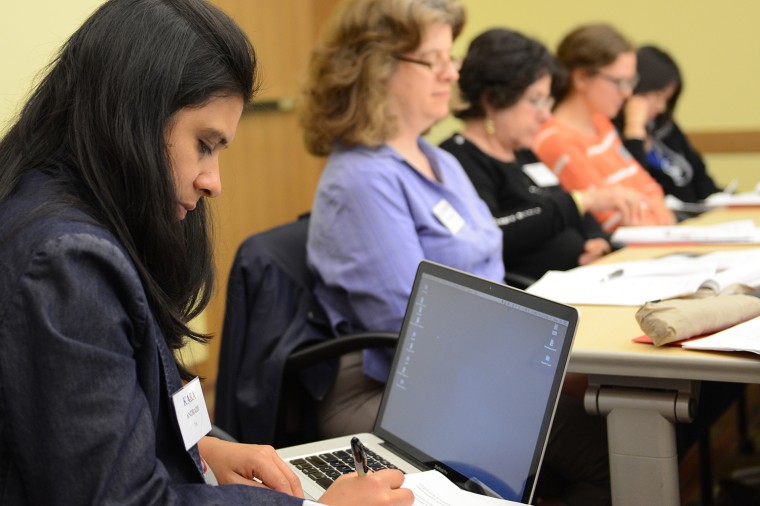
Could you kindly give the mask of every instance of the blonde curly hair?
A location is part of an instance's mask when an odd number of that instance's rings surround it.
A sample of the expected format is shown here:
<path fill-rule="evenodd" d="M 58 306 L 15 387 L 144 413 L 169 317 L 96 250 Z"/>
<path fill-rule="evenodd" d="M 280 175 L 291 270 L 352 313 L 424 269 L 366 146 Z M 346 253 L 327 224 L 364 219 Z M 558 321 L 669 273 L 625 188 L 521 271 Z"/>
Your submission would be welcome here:
<path fill-rule="evenodd" d="M 458 0 L 347 0 L 341 4 L 331 18 L 317 46 L 312 53 L 307 78 L 301 94 L 300 107 L 300 121 L 303 128 L 306 147 L 312 154 L 323 156 L 330 153 L 335 143 L 350 147 L 358 144 L 372 146 L 381 145 L 396 133 L 397 119 L 388 111 L 388 93 L 386 83 L 398 64 L 395 56 L 415 50 L 421 43 L 426 27 L 434 23 L 444 23 L 451 26 L 454 39 L 460 34 L 465 20 L 465 12 Z"/>

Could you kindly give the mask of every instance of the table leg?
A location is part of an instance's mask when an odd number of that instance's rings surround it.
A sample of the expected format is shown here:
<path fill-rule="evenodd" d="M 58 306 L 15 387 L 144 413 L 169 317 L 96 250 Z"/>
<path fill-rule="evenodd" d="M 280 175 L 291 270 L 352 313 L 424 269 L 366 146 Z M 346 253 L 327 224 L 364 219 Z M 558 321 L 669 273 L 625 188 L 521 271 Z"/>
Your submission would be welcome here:
<path fill-rule="evenodd" d="M 674 422 L 689 422 L 693 419 L 696 403 L 694 392 L 698 392 L 698 384 L 676 380 L 659 382 L 657 390 L 646 384 L 639 388 L 632 387 L 630 379 L 592 377 L 584 400 L 588 413 L 606 416 L 607 421 L 612 498 L 614 506 L 642 505 L 655 506 L 677 506 L 680 502 L 678 463 Z"/>
<path fill-rule="evenodd" d="M 613 409 L 607 416 L 610 467 L 613 505 L 617 506 L 634 505 L 670 505 L 677 506 L 680 502 L 678 463 L 676 451 L 674 424 L 656 412 L 646 410 L 624 409 Z"/>

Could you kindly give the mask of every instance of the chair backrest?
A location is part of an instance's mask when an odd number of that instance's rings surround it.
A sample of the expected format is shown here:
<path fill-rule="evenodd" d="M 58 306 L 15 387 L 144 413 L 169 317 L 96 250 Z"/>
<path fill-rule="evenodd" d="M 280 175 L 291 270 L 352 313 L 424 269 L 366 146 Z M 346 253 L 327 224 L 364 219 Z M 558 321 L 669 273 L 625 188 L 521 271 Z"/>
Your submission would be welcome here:
<path fill-rule="evenodd" d="M 220 354 L 215 402 L 215 424 L 242 442 L 274 444 L 291 443 L 280 437 L 286 429 L 278 421 L 285 363 L 291 352 L 306 344 L 325 341 L 332 338 L 324 313 L 312 295 L 314 279 L 306 263 L 306 240 L 308 229 L 308 218 L 304 218 L 248 237 L 239 248 L 230 273 Z M 312 398 L 322 398 L 331 386 L 337 371 L 337 360 L 332 360 L 297 373 L 305 378 L 302 382 Z"/>

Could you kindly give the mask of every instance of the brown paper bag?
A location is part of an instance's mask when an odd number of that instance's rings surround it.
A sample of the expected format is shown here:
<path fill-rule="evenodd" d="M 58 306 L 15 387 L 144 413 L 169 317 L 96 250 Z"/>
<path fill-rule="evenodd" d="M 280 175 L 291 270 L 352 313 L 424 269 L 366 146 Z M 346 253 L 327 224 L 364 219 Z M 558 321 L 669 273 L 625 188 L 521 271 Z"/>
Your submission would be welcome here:
<path fill-rule="evenodd" d="M 722 330 L 753 318 L 760 316 L 760 298 L 740 293 L 722 293 L 718 294 L 699 292 L 691 296 L 646 303 L 637 312 L 635 316 L 643 332 L 651 338 L 656 346 Z"/>

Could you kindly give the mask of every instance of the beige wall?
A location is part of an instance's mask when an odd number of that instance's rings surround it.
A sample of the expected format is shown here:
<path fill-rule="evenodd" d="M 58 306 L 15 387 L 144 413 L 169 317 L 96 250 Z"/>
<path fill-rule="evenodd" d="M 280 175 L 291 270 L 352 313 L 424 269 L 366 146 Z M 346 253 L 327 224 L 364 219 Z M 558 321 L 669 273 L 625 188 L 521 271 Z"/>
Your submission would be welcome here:
<path fill-rule="evenodd" d="M 757 23 L 760 18 L 760 2 L 753 0 L 732 0 L 728 3 L 709 0 L 643 0 L 624 2 L 612 2 L 608 0 L 576 0 L 572 2 L 553 0 L 516 1 L 512 0 L 463 0 L 468 10 L 469 22 L 456 46 L 458 53 L 464 53 L 469 40 L 484 29 L 496 26 L 506 26 L 536 37 L 553 49 L 564 33 L 582 22 L 610 21 L 637 43 L 655 43 L 669 50 L 682 65 L 686 86 L 678 111 L 679 120 L 686 130 L 760 130 L 760 36 Z M 9 0 L 0 23 L 0 131 L 4 131 L 28 93 L 37 74 L 52 57 L 56 49 L 93 9 L 102 4 L 101 0 L 35 0 L 31 2 Z M 707 158 L 712 171 L 720 181 L 725 182 L 738 175 L 744 190 L 760 178 L 755 173 L 760 166 L 760 155 L 713 155 Z M 457 125 L 452 122 L 445 122 L 431 132 L 431 138 L 436 141 L 451 132 Z"/>
<path fill-rule="evenodd" d="M 5 0 L 0 21 L 0 97 L 0 133 L 4 132 L 19 110 L 40 72 L 53 57 L 60 46 L 94 9 L 101 4 L 103 0 Z"/>

